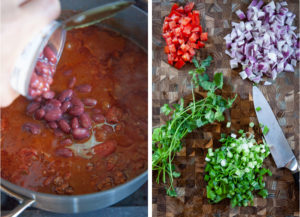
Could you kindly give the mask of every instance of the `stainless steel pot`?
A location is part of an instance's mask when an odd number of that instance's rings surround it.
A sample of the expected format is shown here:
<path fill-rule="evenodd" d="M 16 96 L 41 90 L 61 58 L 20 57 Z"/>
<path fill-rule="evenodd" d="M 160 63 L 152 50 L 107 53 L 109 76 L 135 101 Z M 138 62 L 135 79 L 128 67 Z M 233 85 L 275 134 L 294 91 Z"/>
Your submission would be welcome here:
<path fill-rule="evenodd" d="M 114 204 L 133 193 L 142 185 L 147 181 L 147 170 L 144 173 L 122 185 L 116 187 L 108 190 L 90 194 L 70 196 L 64 196 L 35 192 L 13 184 L 1 178 L 1 190 L 6 193 L 15 198 L 20 202 L 20 205 L 18 206 L 6 216 L 16 216 L 18 215 L 29 206 L 34 206 L 34 207 L 52 212 L 63 213 L 75 213 L 91 211 L 103 208 Z M 132 5 L 131 7 L 119 13 L 111 19 L 105 21 L 101 24 L 118 32 L 130 39 L 146 51 L 147 51 L 147 13 Z M 90 0 L 92 1 L 76 1 L 64 0 L 62 3 L 62 10 L 74 10 L 76 11 L 85 10 L 99 5 L 99 1 Z M 101 3 L 106 3 L 110 1 L 101 1 Z"/>

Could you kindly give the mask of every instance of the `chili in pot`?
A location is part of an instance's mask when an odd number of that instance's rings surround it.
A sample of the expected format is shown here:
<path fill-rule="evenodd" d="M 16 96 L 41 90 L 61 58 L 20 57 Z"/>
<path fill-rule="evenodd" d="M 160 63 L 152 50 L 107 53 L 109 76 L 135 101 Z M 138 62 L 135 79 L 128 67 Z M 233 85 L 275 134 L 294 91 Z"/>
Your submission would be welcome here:
<path fill-rule="evenodd" d="M 85 194 L 109 189 L 126 182 L 147 170 L 147 55 L 143 50 L 129 40 L 110 30 L 93 26 L 82 29 L 72 30 L 67 33 L 66 44 L 54 76 L 50 91 L 42 96 L 30 101 L 21 96 L 15 100 L 11 106 L 1 110 L 1 177 L 15 184 L 38 192 L 73 195 Z"/>

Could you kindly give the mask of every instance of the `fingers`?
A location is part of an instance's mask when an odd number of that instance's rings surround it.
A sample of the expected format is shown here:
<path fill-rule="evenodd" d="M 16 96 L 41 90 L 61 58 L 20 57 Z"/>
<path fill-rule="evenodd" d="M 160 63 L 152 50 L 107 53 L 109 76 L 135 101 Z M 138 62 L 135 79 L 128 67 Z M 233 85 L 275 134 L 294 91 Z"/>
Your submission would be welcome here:
<path fill-rule="evenodd" d="M 43 27 L 59 16 L 61 10 L 59 0 L 19 0 L 20 2 L 22 1 L 20 8 L 25 19 L 35 23 L 39 28 L 39 26 Z"/>

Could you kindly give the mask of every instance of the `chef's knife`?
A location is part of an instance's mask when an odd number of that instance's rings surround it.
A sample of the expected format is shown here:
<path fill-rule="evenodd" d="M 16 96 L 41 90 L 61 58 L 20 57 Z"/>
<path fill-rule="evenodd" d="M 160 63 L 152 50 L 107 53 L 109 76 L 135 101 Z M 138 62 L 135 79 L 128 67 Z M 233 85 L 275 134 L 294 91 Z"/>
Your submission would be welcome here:
<path fill-rule="evenodd" d="M 296 158 L 290 147 L 274 114 L 272 110 L 264 96 L 257 86 L 253 86 L 253 98 L 255 109 L 259 123 L 263 126 L 261 127 L 268 126 L 269 130 L 264 137 L 268 145 L 269 145 L 270 151 L 277 167 L 277 168 L 281 168 L 285 167 L 292 171 L 296 184 L 299 188 L 300 179 L 299 181 L 299 166 Z"/>

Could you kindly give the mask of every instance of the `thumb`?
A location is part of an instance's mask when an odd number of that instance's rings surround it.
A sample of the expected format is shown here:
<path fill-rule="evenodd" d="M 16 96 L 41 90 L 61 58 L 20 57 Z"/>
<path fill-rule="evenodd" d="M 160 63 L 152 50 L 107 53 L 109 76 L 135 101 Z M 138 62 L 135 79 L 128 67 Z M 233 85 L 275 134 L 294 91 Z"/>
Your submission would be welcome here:
<path fill-rule="evenodd" d="M 59 0 L 32 0 L 28 1 L 20 7 L 20 9 L 24 19 L 31 25 L 32 29 L 36 30 L 40 30 L 52 21 L 56 19 L 59 15 L 61 10 Z"/>

